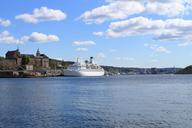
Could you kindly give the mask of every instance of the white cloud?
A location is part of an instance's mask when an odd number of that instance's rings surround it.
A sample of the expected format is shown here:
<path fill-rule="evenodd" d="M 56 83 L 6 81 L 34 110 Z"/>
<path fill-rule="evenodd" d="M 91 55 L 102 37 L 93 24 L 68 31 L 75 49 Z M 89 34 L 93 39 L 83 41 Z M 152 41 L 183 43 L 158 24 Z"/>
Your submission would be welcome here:
<path fill-rule="evenodd" d="M 170 53 L 170 51 L 165 48 L 166 47 L 160 46 L 155 46 L 157 47 L 154 46 L 150 48 L 152 49 L 152 50 L 159 53 Z"/>
<path fill-rule="evenodd" d="M 151 34 L 155 32 L 156 33 L 163 28 L 164 28 L 165 24 L 164 21 L 160 20 L 156 20 L 154 21 L 150 19 L 148 19 L 144 17 L 138 17 L 127 20 L 116 22 L 112 22 L 109 26 L 108 30 L 105 33 L 106 36 L 113 37 L 121 37 L 137 35 L 142 35 Z"/>
<path fill-rule="evenodd" d="M 176 46 L 182 47 L 185 47 L 191 45 L 192 45 L 192 42 L 186 42 L 182 43 L 180 43 Z"/>
<path fill-rule="evenodd" d="M 131 15 L 143 12 L 144 10 L 144 8 L 142 4 L 138 2 L 134 1 L 130 1 L 128 2 L 119 2 L 111 3 L 108 5 L 104 5 L 100 7 L 94 9 L 90 11 L 87 11 L 80 16 L 79 19 L 81 19 L 86 23 L 88 24 L 93 23 L 99 24 L 104 22 L 108 20 L 120 19 L 124 19 Z"/>
<path fill-rule="evenodd" d="M 101 52 L 96 55 L 96 59 L 99 60 L 106 58 L 106 55 L 103 53 Z"/>
<path fill-rule="evenodd" d="M 0 17 L 0 26 L 7 27 L 11 25 L 11 21 L 9 20 L 1 19 Z"/>
<path fill-rule="evenodd" d="M 93 35 L 99 36 L 103 36 L 105 34 L 102 32 L 93 32 Z"/>
<path fill-rule="evenodd" d="M 76 51 L 81 52 L 87 52 L 88 50 L 88 48 L 77 48 Z"/>
<path fill-rule="evenodd" d="M 25 42 L 20 41 L 22 40 L 17 39 L 13 36 L 7 31 L 3 31 L 5 32 L 0 33 L 0 43 L 11 44 L 21 44 Z"/>
<path fill-rule="evenodd" d="M 98 65 L 99 64 L 104 64 L 102 63 L 106 60 L 106 56 L 103 52 L 99 52 L 99 53 L 95 55 L 95 59 Z"/>
<path fill-rule="evenodd" d="M 154 45 L 147 44 L 143 45 L 149 48 L 153 51 L 157 53 L 171 53 L 168 49 L 162 46 L 157 45 L 153 44 Z"/>
<path fill-rule="evenodd" d="M 82 41 L 74 41 L 73 44 L 77 46 L 83 45 L 87 46 L 89 45 L 93 45 L 97 44 L 93 41 L 89 40 L 85 41 L 86 40 Z"/>
<path fill-rule="evenodd" d="M 32 14 L 25 13 L 20 15 L 17 15 L 15 18 L 15 19 L 22 20 L 25 22 L 30 23 L 36 23 L 46 21 L 60 21 L 65 19 L 67 15 L 63 12 L 60 10 L 50 9 L 46 7 L 42 7 L 40 8 L 36 8 L 34 9 Z"/>
<path fill-rule="evenodd" d="M 0 43 L 13 44 L 22 44 L 28 42 L 53 42 L 59 41 L 59 37 L 58 37 L 55 35 L 47 35 L 42 33 L 34 32 L 29 36 L 24 36 L 20 38 L 16 38 L 9 33 L 8 31 L 3 31 L 5 32 L 0 33 Z"/>
<path fill-rule="evenodd" d="M 151 62 L 154 63 L 158 63 L 160 61 L 156 59 L 152 59 Z"/>
<path fill-rule="evenodd" d="M 59 41 L 59 37 L 55 35 L 48 35 L 41 33 L 37 32 L 33 32 L 30 36 L 26 36 L 22 37 L 22 40 L 25 42 L 55 42 Z"/>
<path fill-rule="evenodd" d="M 107 4 L 85 12 L 78 18 L 89 24 L 94 23 L 98 24 L 109 20 L 113 20 L 126 19 L 131 15 L 139 14 L 143 13 L 150 14 L 158 15 L 162 15 L 170 17 L 180 16 L 188 13 L 192 8 L 192 1 L 190 0 L 106 0 L 106 2 Z"/>
<path fill-rule="evenodd" d="M 170 16 L 174 16 L 183 15 L 185 13 L 186 9 L 185 5 L 184 4 L 183 5 L 181 1 L 170 1 L 166 2 L 148 2 L 150 3 L 146 4 L 146 8 L 145 6 L 146 9 L 145 12 L 147 13 L 151 13 L 161 15 L 166 15 L 170 17 Z"/>
<path fill-rule="evenodd" d="M 134 58 L 126 57 L 116 57 L 115 59 L 119 61 L 134 61 L 135 59 Z"/>
<path fill-rule="evenodd" d="M 192 37 L 192 20 L 177 19 L 159 20 L 154 20 L 143 17 L 136 17 L 128 20 L 116 22 L 112 22 L 109 26 L 107 30 L 105 31 L 103 35 L 110 37 L 124 37 L 129 36 L 148 35 L 152 35 L 154 40 L 170 40 L 170 41 L 174 40 L 178 41 L 179 40 L 187 41 L 191 41 Z"/>

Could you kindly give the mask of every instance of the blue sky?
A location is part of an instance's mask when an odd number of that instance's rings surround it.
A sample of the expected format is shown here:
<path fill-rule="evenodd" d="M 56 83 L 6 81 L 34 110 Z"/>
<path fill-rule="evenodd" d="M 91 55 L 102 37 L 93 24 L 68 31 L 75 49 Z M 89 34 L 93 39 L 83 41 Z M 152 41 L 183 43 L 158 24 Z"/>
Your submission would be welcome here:
<path fill-rule="evenodd" d="M 19 46 L 21 53 L 35 53 L 38 48 L 39 48 L 41 52 L 47 54 L 49 57 L 67 60 L 74 60 L 78 56 L 86 60 L 89 56 L 94 56 L 99 64 L 119 66 L 130 67 L 184 67 L 192 64 L 192 42 L 192 27 L 191 6 L 192 2 L 189 0 L 155 0 L 151 1 L 143 0 L 92 0 L 64 0 L 51 0 L 47 1 L 43 0 L 21 0 L 17 1 L 5 0 L 0 0 L 0 55 L 3 56 L 9 50 L 15 50 Z"/>

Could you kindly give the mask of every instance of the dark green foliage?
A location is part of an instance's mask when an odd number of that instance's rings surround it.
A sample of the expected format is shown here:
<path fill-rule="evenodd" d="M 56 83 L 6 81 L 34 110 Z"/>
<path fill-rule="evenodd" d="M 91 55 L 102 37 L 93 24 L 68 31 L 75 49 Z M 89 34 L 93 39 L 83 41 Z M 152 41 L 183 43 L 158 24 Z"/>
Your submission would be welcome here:
<path fill-rule="evenodd" d="M 178 74 L 192 74 L 192 65 L 191 65 L 187 67 L 178 71 L 178 72 L 175 73 Z"/>
<path fill-rule="evenodd" d="M 52 59 L 49 60 L 49 65 L 51 69 L 55 69 L 57 65 L 57 61 Z"/>
<path fill-rule="evenodd" d="M 0 56 L 0 61 L 5 59 L 5 58 Z"/>
<path fill-rule="evenodd" d="M 3 57 L 0 57 L 0 70 L 3 70 L 4 69 L 4 65 L 2 63 L 4 59 Z"/>
<path fill-rule="evenodd" d="M 70 65 L 74 63 L 75 62 L 68 61 L 64 61 L 53 59 L 49 59 L 49 65 L 51 69 L 56 69 L 61 68 L 65 69 Z"/>
<path fill-rule="evenodd" d="M 124 75 L 142 74 L 173 74 L 177 72 L 177 71 L 181 69 L 179 68 L 134 68 L 118 67 L 106 66 L 102 66 L 104 69 L 106 74 L 111 75 L 119 74 Z"/>
<path fill-rule="evenodd" d="M 69 65 L 73 64 L 73 62 L 62 62 L 62 65 L 65 70 Z"/>
<path fill-rule="evenodd" d="M 30 60 L 30 57 L 28 56 L 23 56 L 22 59 L 22 65 L 26 65 L 29 64 Z"/>

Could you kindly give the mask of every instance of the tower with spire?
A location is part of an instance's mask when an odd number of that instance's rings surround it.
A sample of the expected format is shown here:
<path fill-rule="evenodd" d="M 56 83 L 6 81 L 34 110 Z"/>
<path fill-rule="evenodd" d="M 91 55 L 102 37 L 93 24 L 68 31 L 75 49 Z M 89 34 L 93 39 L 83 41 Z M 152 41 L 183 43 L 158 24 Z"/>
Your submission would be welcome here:
<path fill-rule="evenodd" d="M 40 51 L 38 47 L 36 54 L 37 57 L 41 56 L 40 55 Z"/>
<path fill-rule="evenodd" d="M 19 47 L 18 45 L 16 51 L 19 52 L 21 51 L 19 51 Z"/>

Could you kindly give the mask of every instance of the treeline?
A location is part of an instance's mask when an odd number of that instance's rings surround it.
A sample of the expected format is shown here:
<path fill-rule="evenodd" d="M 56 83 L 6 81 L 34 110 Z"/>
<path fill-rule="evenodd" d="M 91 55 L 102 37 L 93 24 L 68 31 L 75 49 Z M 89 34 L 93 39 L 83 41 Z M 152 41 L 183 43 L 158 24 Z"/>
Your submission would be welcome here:
<path fill-rule="evenodd" d="M 148 68 L 134 68 L 120 67 L 106 66 L 102 66 L 104 69 L 106 74 L 109 75 L 118 75 L 116 74 L 122 75 L 126 75 L 143 74 L 192 74 L 192 65 L 183 69 L 179 68 Z M 65 69 L 70 65 L 74 63 L 73 61 L 65 61 L 54 59 L 49 59 L 49 65 L 51 69 L 61 69 L 59 68 Z M 0 61 L 3 61 L 5 59 L 4 57 L 0 57 Z M 0 70 L 4 70 L 6 68 L 0 66 Z M 25 60 L 26 61 L 21 63 L 27 63 L 28 59 L 27 57 Z"/>
<path fill-rule="evenodd" d="M 0 56 L 0 61 L 4 60 L 5 58 Z"/>
<path fill-rule="evenodd" d="M 174 74 L 180 70 L 182 69 L 180 68 L 173 68 L 175 67 L 171 68 L 132 68 L 120 67 L 106 66 L 102 66 L 104 69 L 106 73 L 106 74 L 110 75 L 114 75 L 118 74 L 123 75 L 127 75 L 142 74 Z"/>
<path fill-rule="evenodd" d="M 176 67 L 170 68 L 134 68 L 120 67 L 106 66 L 102 66 L 100 67 L 104 68 L 106 76 L 107 75 L 126 75 L 143 74 L 174 74 L 181 70 L 181 68 L 174 68 Z M 62 67 L 63 68 L 65 69 L 70 65 L 75 63 L 71 61 L 63 61 L 54 59 L 50 59 L 49 61 L 49 65 L 51 68 L 52 69 L 57 68 L 57 69 Z"/>
<path fill-rule="evenodd" d="M 192 74 L 192 65 L 188 66 L 186 68 L 182 69 L 175 73 L 178 74 Z"/>
<path fill-rule="evenodd" d="M 67 69 L 66 68 L 70 65 L 74 63 L 75 62 L 69 61 L 65 61 L 53 59 L 49 59 L 49 65 L 51 69 L 53 69 L 58 68 L 56 69 L 61 68 Z"/>

